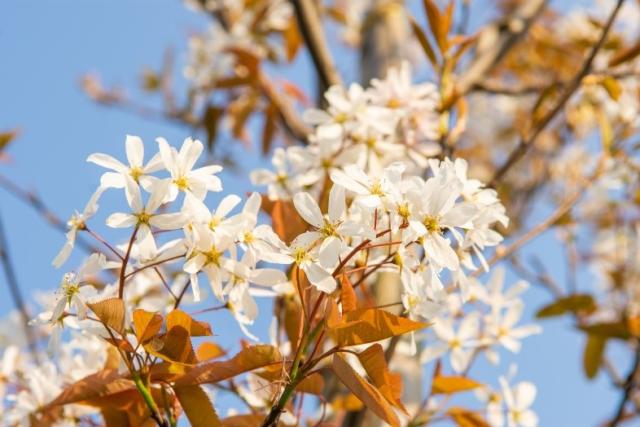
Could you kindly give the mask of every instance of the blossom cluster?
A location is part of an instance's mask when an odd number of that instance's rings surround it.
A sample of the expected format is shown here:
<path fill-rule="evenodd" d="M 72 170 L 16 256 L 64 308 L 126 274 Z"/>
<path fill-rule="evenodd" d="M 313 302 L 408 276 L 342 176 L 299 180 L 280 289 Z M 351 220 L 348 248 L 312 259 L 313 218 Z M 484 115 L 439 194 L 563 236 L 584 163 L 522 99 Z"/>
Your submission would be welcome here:
<path fill-rule="evenodd" d="M 125 302 L 125 331 L 130 329 L 134 309 L 168 313 L 184 302 L 200 302 L 211 292 L 222 308 L 229 309 L 248 338 L 258 340 L 249 329 L 259 315 L 255 296 L 294 296 L 305 279 L 321 296 L 338 296 L 341 281 L 349 281 L 354 288 L 371 286 L 384 274 L 394 274 L 401 285 L 399 301 L 407 318 L 432 322 L 435 339 L 419 336 L 424 364 L 449 352 L 453 371 L 466 372 L 474 356 L 482 352 L 495 363 L 499 346 L 518 352 L 520 339 L 538 331 L 537 326 L 516 326 L 522 313 L 522 303 L 517 297 L 523 288 L 522 284 L 502 293 L 502 276 L 499 269 L 487 289 L 472 276 L 490 268 L 483 251 L 502 242 L 495 226 L 509 223 L 495 190 L 468 176 L 464 159 L 440 158 L 435 125 L 437 97 L 431 84 L 412 86 L 408 64 L 389 73 L 387 80 L 374 80 L 368 90 L 354 84 L 347 90 L 332 86 L 326 94 L 327 109 L 306 111 L 305 118 L 315 126 L 308 146 L 276 149 L 273 160 L 276 171 L 263 169 L 252 172 L 254 183 L 267 186 L 268 203 L 288 204 L 292 210 L 285 228 L 294 232 L 291 240 L 258 219 L 264 196 L 253 192 L 242 204 L 242 198 L 232 194 L 220 198 L 213 210 L 207 203 L 208 196 L 223 191 L 219 165 L 197 166 L 204 144 L 188 137 L 178 150 L 162 138 L 157 138 L 157 152 L 146 161 L 143 140 L 134 136 L 126 136 L 126 163 L 101 152 L 88 157 L 88 161 L 107 169 L 84 210 L 70 218 L 66 242 L 54 261 L 56 267 L 65 264 L 80 232 L 92 236 L 104 250 L 93 253 L 78 270 L 64 274 L 59 291 L 44 302 L 45 310 L 32 322 L 50 329 L 50 354 L 70 353 L 72 361 L 81 357 L 70 343 L 61 344 L 65 327 L 80 331 L 81 341 L 98 338 L 114 341 L 109 329 L 90 315 L 92 304 L 114 298 Z M 10 409 L 11 420 L 25 419 L 35 408 L 29 401 L 41 405 L 54 398 L 66 381 L 49 384 L 62 374 L 62 365 L 45 365 L 41 381 L 10 397 L 17 403 Z M 90 224 L 103 194 L 118 189 L 129 206 L 125 212 L 111 212 L 104 221 L 109 228 L 129 230 L 124 245 L 112 245 Z M 507 412 L 524 411 L 530 402 L 515 404 L 506 385 L 503 391 Z M 417 353 L 416 334 L 411 333 L 409 343 L 403 343 L 409 354 Z M 290 354 L 291 348 L 275 339 L 283 354 Z M 96 275 L 110 276 L 102 286 L 97 286 Z M 475 301 L 474 309 L 465 309 L 465 301 Z M 137 346 L 130 351 L 143 353 L 149 348 Z M 68 409 L 69 420 L 75 417 L 73 404 Z M 209 287 L 199 284 L 204 277 Z"/>
<path fill-rule="evenodd" d="M 189 40 L 189 49 L 187 63 L 184 70 L 185 77 L 191 81 L 198 88 L 213 88 L 219 80 L 236 74 L 236 62 L 232 50 L 240 48 L 250 52 L 259 58 L 280 58 L 284 56 L 281 46 L 269 40 L 272 34 L 284 32 L 291 24 L 293 17 L 292 5 L 285 0 L 253 2 L 249 5 L 242 2 L 223 0 L 207 0 L 203 2 L 192 0 L 187 2 L 189 6 L 197 10 L 205 9 L 210 12 L 219 13 L 224 24 L 216 21 L 212 23 L 207 33 L 194 35 Z"/>

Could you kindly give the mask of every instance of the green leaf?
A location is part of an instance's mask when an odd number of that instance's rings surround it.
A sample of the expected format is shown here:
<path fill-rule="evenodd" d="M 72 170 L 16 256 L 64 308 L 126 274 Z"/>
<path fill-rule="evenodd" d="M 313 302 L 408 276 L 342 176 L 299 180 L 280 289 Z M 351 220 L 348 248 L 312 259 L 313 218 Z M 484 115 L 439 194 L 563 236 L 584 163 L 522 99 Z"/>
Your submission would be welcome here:
<path fill-rule="evenodd" d="M 13 130 L 2 132 L 0 132 L 0 152 L 1 152 L 17 137 L 19 133 L 19 129 L 15 129 Z"/>
<path fill-rule="evenodd" d="M 545 318 L 563 315 L 567 313 L 574 313 L 580 311 L 592 311 L 595 307 L 595 303 L 591 295 L 585 294 L 574 294 L 569 296 L 557 299 L 556 301 L 540 309 L 536 314 L 536 318 Z"/>
<path fill-rule="evenodd" d="M 617 101 L 620 97 L 622 93 L 623 89 L 621 84 L 615 77 L 607 76 L 602 79 L 601 84 L 607 92 L 612 100 Z"/>
<path fill-rule="evenodd" d="M 585 326 L 580 326 L 577 328 L 592 335 L 599 336 L 605 338 L 612 338 L 626 340 L 630 338 L 631 336 L 626 324 L 622 322 L 605 322 L 601 323 L 597 323 Z"/>
<path fill-rule="evenodd" d="M 583 356 L 583 365 L 586 377 L 590 379 L 594 378 L 597 374 L 601 364 L 607 340 L 605 337 L 592 334 L 588 334 Z"/>

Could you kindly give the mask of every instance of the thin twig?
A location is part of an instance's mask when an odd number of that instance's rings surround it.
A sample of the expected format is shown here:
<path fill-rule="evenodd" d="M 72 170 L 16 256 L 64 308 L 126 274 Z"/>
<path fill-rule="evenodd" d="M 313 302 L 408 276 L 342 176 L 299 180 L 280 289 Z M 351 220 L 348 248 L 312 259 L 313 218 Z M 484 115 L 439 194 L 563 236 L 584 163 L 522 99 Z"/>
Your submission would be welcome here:
<path fill-rule="evenodd" d="M 63 233 L 67 233 L 68 230 L 65 221 L 64 221 L 46 206 L 42 199 L 35 193 L 22 188 L 4 176 L 0 174 L 0 186 L 15 197 L 31 207 L 39 214 L 55 229 Z M 89 253 L 100 252 L 97 248 L 78 235 L 75 242 Z"/>
<path fill-rule="evenodd" d="M 583 193 L 582 190 L 575 192 L 570 196 L 546 219 L 531 229 L 511 244 L 505 248 L 499 248 L 491 259 L 486 262 L 490 267 L 501 260 L 510 256 L 523 246 L 533 239 L 538 236 L 549 228 L 570 210 L 580 198 Z M 485 272 L 481 267 L 472 273 L 472 277 L 476 277 Z"/>
<path fill-rule="evenodd" d="M 486 43 L 489 47 L 478 55 L 456 82 L 454 98 L 458 98 L 466 94 L 498 64 L 517 42 L 521 38 L 525 35 L 533 22 L 540 14 L 549 0 L 531 0 L 522 3 L 518 10 L 512 16 L 486 27 L 480 37 L 493 39 L 491 43 Z"/>
<path fill-rule="evenodd" d="M 189 280 L 184 286 L 180 292 L 180 293 L 176 299 L 175 298 L 174 309 L 177 309 L 179 306 L 183 298 L 186 293 L 187 289 L 189 288 L 191 284 L 191 280 Z"/>
<path fill-rule="evenodd" d="M 634 360 L 625 382 L 623 395 L 617 408 L 616 413 L 613 419 L 609 424 L 609 427 L 616 427 L 622 420 L 624 416 L 624 411 L 625 407 L 631 396 L 631 393 L 634 387 L 635 383 L 634 379 L 637 372 L 640 366 L 640 344 L 636 343 L 636 348 Z"/>
<path fill-rule="evenodd" d="M 498 168 L 490 181 L 490 186 L 495 186 L 498 181 L 506 174 L 508 170 L 524 156 L 534 144 L 534 142 L 552 120 L 561 110 L 577 89 L 579 88 L 583 78 L 589 73 L 593 62 L 597 54 L 604 43 L 624 0 L 618 0 L 603 29 L 599 39 L 590 52 L 579 71 L 566 87 L 562 95 L 554 107 L 545 114 L 536 125 L 535 129 L 528 137 L 521 139 L 519 143 L 516 147 L 509 155 L 504 163 Z"/>
<path fill-rule="evenodd" d="M 39 357 L 33 331 L 29 325 L 30 316 L 29 314 L 17 280 L 17 277 L 10 258 L 8 246 L 8 240 L 6 236 L 4 226 L 0 216 L 0 258 L 6 278 L 8 287 L 15 306 L 19 311 L 28 345 L 29 351 L 37 362 Z"/>
<path fill-rule="evenodd" d="M 124 257 L 122 260 L 122 265 L 120 270 L 118 298 L 122 299 L 123 297 L 126 278 L 126 267 L 127 267 L 131 251 L 136 238 L 136 236 L 139 230 L 139 224 L 137 224 L 133 231 Z"/>

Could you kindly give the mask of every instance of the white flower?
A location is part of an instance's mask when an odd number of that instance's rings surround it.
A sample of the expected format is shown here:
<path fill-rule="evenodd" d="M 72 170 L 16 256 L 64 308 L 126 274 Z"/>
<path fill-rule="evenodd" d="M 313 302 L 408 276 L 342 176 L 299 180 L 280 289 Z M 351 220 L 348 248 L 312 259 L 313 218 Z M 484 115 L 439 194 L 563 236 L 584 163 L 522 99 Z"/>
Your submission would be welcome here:
<path fill-rule="evenodd" d="M 238 275 L 245 278 L 248 274 L 248 267 L 243 264 L 235 261 L 224 254 L 229 250 L 235 250 L 234 241 L 228 236 L 212 232 L 207 226 L 199 225 L 194 225 L 193 236 L 194 240 L 191 247 L 183 268 L 185 272 L 191 274 L 191 282 L 195 294 L 199 285 L 197 274 L 201 271 L 205 273 L 209 281 L 211 288 L 218 299 L 223 300 L 223 282 L 230 275 Z"/>
<path fill-rule="evenodd" d="M 504 423 L 504 411 L 502 406 L 503 400 L 501 393 L 492 389 L 488 385 L 474 390 L 474 393 L 478 399 L 482 401 L 486 406 L 486 420 L 491 427 L 503 427 Z"/>
<path fill-rule="evenodd" d="M 291 159 L 288 155 L 289 151 L 277 147 L 272 157 L 271 161 L 275 171 L 267 169 L 259 169 L 251 172 L 250 179 L 254 185 L 265 185 L 268 187 L 267 192 L 270 200 L 287 200 L 291 198 L 292 194 L 305 184 L 311 184 L 319 179 L 315 176 L 304 175 L 302 176 L 297 176 L 293 174 L 290 166 Z"/>
<path fill-rule="evenodd" d="M 294 197 L 293 201 L 296 209 L 300 215 L 304 220 L 315 228 L 309 236 L 315 236 L 316 241 L 322 241 L 319 245 L 319 260 L 321 265 L 326 268 L 334 267 L 344 246 L 342 238 L 357 235 L 361 227 L 354 222 L 342 220 L 346 211 L 345 193 L 344 188 L 334 183 L 329 194 L 328 211 L 326 215 L 323 215 L 316 201 L 306 192 L 297 193 Z"/>
<path fill-rule="evenodd" d="M 416 188 L 411 189 L 407 195 L 412 202 L 416 209 L 410 221 L 410 228 L 415 233 L 410 237 L 420 239 L 424 248 L 426 256 L 438 268 L 444 267 L 450 270 L 457 270 L 459 266 L 459 259 L 452 247 L 449 239 L 444 236 L 444 231 L 449 230 L 459 241 L 463 240 L 455 228 L 468 228 L 472 226 L 471 220 L 477 213 L 476 207 L 468 203 L 456 203 L 461 191 L 460 181 L 448 174 L 439 174 L 429 179 L 424 183 L 416 179 L 413 182 Z"/>
<path fill-rule="evenodd" d="M 32 416 L 38 421 L 39 416 L 36 412 L 59 395 L 62 390 L 61 385 L 61 381 L 57 370 L 52 362 L 47 361 L 37 366 L 33 366 L 29 371 L 29 375 L 26 375 L 26 388 L 22 390 L 16 395 L 12 396 L 15 403 L 7 415 L 7 420 L 10 425 L 20 424 L 21 425 L 32 425 L 28 418 Z"/>
<path fill-rule="evenodd" d="M 144 159 L 144 148 L 142 140 L 136 136 L 127 135 L 126 140 L 126 151 L 127 159 L 129 164 L 126 165 L 109 155 L 100 153 L 96 153 L 89 156 L 86 160 L 98 165 L 114 171 L 103 174 L 101 178 L 101 187 L 106 188 L 121 188 L 125 187 L 125 177 L 129 177 L 141 185 L 148 190 L 157 178 L 150 176 L 150 174 L 162 169 L 162 160 L 158 154 L 154 155 L 145 166 L 143 159 Z"/>
<path fill-rule="evenodd" d="M 220 179 L 214 175 L 222 170 L 222 166 L 214 165 L 205 166 L 197 169 L 193 168 L 204 148 L 200 141 L 186 138 L 179 152 L 174 148 L 170 146 L 164 138 L 158 138 L 157 141 L 159 145 L 160 154 L 165 168 L 170 172 L 171 177 L 168 181 L 168 193 L 165 201 L 174 201 L 180 191 L 189 192 L 202 201 L 205 198 L 207 191 L 218 192 L 222 190 L 222 185 Z"/>
<path fill-rule="evenodd" d="M 401 272 L 401 277 L 403 286 L 402 301 L 404 308 L 413 317 L 418 316 L 428 320 L 433 318 L 445 307 L 446 301 L 446 293 L 442 284 L 433 270 L 428 268 L 421 272 L 415 273 L 407 268 L 403 268 Z"/>
<path fill-rule="evenodd" d="M 317 254 L 317 248 L 313 247 L 317 239 L 317 234 L 314 232 L 305 232 L 298 236 L 294 240 L 288 248 L 283 244 L 280 245 L 280 255 L 279 259 L 288 264 L 293 263 L 305 273 L 310 283 L 319 290 L 326 293 L 331 293 L 337 288 L 337 283 L 333 276 L 326 268 L 322 267 Z"/>
<path fill-rule="evenodd" d="M 181 228 L 184 224 L 185 220 L 183 213 L 177 213 L 157 214 L 155 213 L 163 202 L 167 195 L 169 185 L 166 181 L 158 182 L 154 186 L 146 205 L 143 204 L 140 189 L 136 183 L 128 177 L 124 180 L 126 184 L 125 191 L 128 203 L 131 209 L 131 213 L 114 213 L 107 218 L 106 222 L 108 226 L 115 228 L 124 228 L 134 226 L 139 227 L 136 235 L 140 253 L 143 258 L 151 258 L 158 252 L 153 235 L 151 231 L 151 226 L 155 227 L 162 230 L 173 230 Z"/>
<path fill-rule="evenodd" d="M 71 308 L 75 306 L 78 319 L 82 320 L 86 317 L 88 309 L 86 301 L 97 294 L 96 290 L 92 285 L 85 283 L 85 280 L 108 266 L 105 255 L 100 253 L 93 253 L 85 262 L 76 273 L 71 272 L 64 275 L 60 287 L 60 292 L 57 297 L 57 301 L 51 315 L 50 322 L 55 323 L 61 318 L 66 308 Z"/>
<path fill-rule="evenodd" d="M 477 338 L 479 331 L 479 321 L 477 313 L 472 313 L 465 316 L 462 320 L 457 330 L 454 328 L 452 320 L 448 318 L 440 318 L 436 320 L 432 327 L 439 341 L 425 348 L 421 355 L 421 363 L 426 363 L 445 354 L 446 352 L 450 352 L 451 367 L 457 372 L 463 372 L 468 366 L 474 351 L 474 342 Z"/>
<path fill-rule="evenodd" d="M 229 46 L 230 38 L 229 34 L 214 21 L 206 34 L 198 35 L 191 37 L 188 42 L 188 60 L 184 70 L 185 77 L 193 82 L 197 86 L 203 88 L 212 88 L 216 81 L 220 78 L 231 73 L 235 62 L 234 56 L 225 50 Z"/>
<path fill-rule="evenodd" d="M 93 194 L 84 209 L 82 213 L 76 212 L 67 223 L 69 230 L 66 235 L 67 241 L 57 255 L 51 264 L 57 268 L 64 264 L 70 255 L 75 244 L 77 232 L 86 228 L 86 221 L 97 213 L 98 206 L 97 202 L 105 188 L 99 187 Z"/>
<path fill-rule="evenodd" d="M 243 333 L 253 340 L 258 341 L 257 337 L 249 332 L 246 326 L 253 324 L 258 314 L 258 307 L 254 299 L 250 293 L 248 283 L 243 282 L 241 283 L 235 283 L 229 293 L 227 306 L 240 326 Z"/>
<path fill-rule="evenodd" d="M 387 197 L 397 196 L 398 192 L 397 186 L 400 182 L 401 176 L 405 168 L 401 163 L 395 163 L 384 169 L 381 177 L 369 177 L 360 167 L 353 165 L 347 165 L 343 171 L 339 170 L 335 170 L 331 172 L 331 180 L 336 184 L 344 187 L 357 195 L 356 201 L 363 206 L 369 209 L 375 209 L 383 206 Z"/>
<path fill-rule="evenodd" d="M 516 327 L 516 325 L 522 316 L 524 305 L 521 301 L 517 300 L 508 306 L 504 314 L 498 312 L 494 312 L 488 315 L 486 321 L 486 328 L 488 336 L 480 341 L 485 345 L 490 345 L 494 343 L 500 344 L 512 352 L 516 353 L 520 350 L 521 346 L 520 340 L 531 335 L 541 333 L 541 326 L 533 324 Z"/>
<path fill-rule="evenodd" d="M 186 196 L 182 212 L 192 225 L 194 223 L 207 225 L 213 231 L 217 233 L 224 233 L 231 237 L 236 234 L 242 219 L 239 215 L 233 217 L 229 217 L 229 213 L 240 203 L 241 198 L 234 194 L 227 195 L 222 199 L 214 211 L 210 211 L 208 207 L 200 200 L 188 193 Z M 189 232 L 189 225 L 187 225 L 185 232 Z"/>
<path fill-rule="evenodd" d="M 491 306 L 492 311 L 496 312 L 502 308 L 511 306 L 519 301 L 518 297 L 526 290 L 528 289 L 528 283 L 522 280 L 517 282 L 507 290 L 503 292 L 504 282 L 506 271 L 504 267 L 500 266 L 495 268 L 491 276 L 486 285 L 487 291 L 484 297 L 487 304 Z"/>
<path fill-rule="evenodd" d="M 538 417 L 530 408 L 536 396 L 536 389 L 535 385 L 529 382 L 520 382 L 511 387 L 503 376 L 499 380 L 501 386 L 503 399 L 507 412 L 507 423 L 509 427 L 534 427 L 538 425 Z"/>
<path fill-rule="evenodd" d="M 318 125 L 318 132 L 334 135 L 343 135 L 361 127 L 372 127 L 385 134 L 391 134 L 394 130 L 396 121 L 391 111 L 387 108 L 371 104 L 369 94 L 358 84 L 352 83 L 347 90 L 340 86 L 332 86 L 325 94 L 325 98 L 330 106 L 325 110 L 310 109 L 304 112 L 304 120 L 313 125 Z"/>
<path fill-rule="evenodd" d="M 391 109 L 401 121 L 405 129 L 409 132 L 413 128 L 417 131 L 419 139 L 436 140 L 438 136 L 438 122 L 439 116 L 438 109 L 440 102 L 437 86 L 432 83 L 413 84 L 411 76 L 411 67 L 409 61 L 403 61 L 399 67 L 390 67 L 384 80 L 372 79 L 370 93 L 374 103 Z M 410 140 L 416 138 L 408 134 Z"/>

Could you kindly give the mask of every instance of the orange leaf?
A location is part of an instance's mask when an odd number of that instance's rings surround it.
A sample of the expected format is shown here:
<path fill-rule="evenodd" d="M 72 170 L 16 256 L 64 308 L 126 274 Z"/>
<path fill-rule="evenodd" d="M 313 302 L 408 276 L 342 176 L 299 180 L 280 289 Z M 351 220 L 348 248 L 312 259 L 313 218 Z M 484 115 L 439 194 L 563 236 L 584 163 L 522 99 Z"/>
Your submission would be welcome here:
<path fill-rule="evenodd" d="M 450 394 L 467 391 L 483 386 L 481 384 L 464 376 L 437 376 L 433 379 L 432 386 L 432 394 Z"/>
<path fill-rule="evenodd" d="M 216 140 L 218 131 L 219 123 L 223 116 L 225 111 L 222 107 L 211 104 L 205 110 L 202 118 L 202 122 L 203 126 L 206 131 L 207 141 L 207 147 L 209 151 L 213 150 Z"/>
<path fill-rule="evenodd" d="M 291 19 L 288 26 L 285 28 L 283 33 L 285 49 L 287 59 L 290 63 L 294 59 L 302 43 L 296 20 L 295 19 Z"/>
<path fill-rule="evenodd" d="M 250 117 L 254 112 L 257 105 L 258 99 L 257 95 L 253 92 L 249 92 L 244 96 L 236 98 L 228 105 L 227 116 L 230 120 L 231 128 L 231 132 L 234 138 L 245 140 L 248 138 L 245 126 L 247 123 Z"/>
<path fill-rule="evenodd" d="M 177 364 L 171 362 L 163 361 L 152 365 L 149 371 L 149 376 L 151 381 L 154 382 L 158 381 L 163 382 L 171 382 L 180 377 L 184 375 L 192 368 L 188 365 Z"/>
<path fill-rule="evenodd" d="M 106 348 L 107 356 L 103 368 L 106 369 L 112 369 L 116 370 L 119 368 L 121 361 L 121 357 L 119 351 L 114 347 L 110 346 Z"/>
<path fill-rule="evenodd" d="M 447 37 L 448 27 L 447 29 L 446 15 L 444 18 L 433 0 L 423 0 L 423 4 L 428 20 L 432 32 L 440 49 L 441 52 L 446 52 L 448 48 Z"/>
<path fill-rule="evenodd" d="M 113 346 L 122 350 L 129 353 L 133 353 L 135 350 L 131 344 L 126 340 L 116 338 L 114 339 L 110 338 L 106 338 L 106 341 L 113 345 Z"/>
<path fill-rule="evenodd" d="M 276 124 L 278 115 L 278 111 L 274 105 L 270 104 L 264 111 L 264 120 L 262 132 L 262 154 L 266 156 L 269 152 L 274 138 L 276 133 Z"/>
<path fill-rule="evenodd" d="M 211 342 L 204 342 L 197 348 L 196 353 L 197 359 L 200 361 L 205 361 L 210 360 L 221 357 L 225 355 L 225 351 L 216 344 Z"/>
<path fill-rule="evenodd" d="M 174 382 L 177 386 L 193 384 L 215 383 L 221 381 L 232 378 L 243 373 L 275 363 L 280 361 L 281 357 L 277 348 L 269 345 L 257 345 L 247 347 L 243 349 L 231 359 L 226 361 L 210 362 L 196 366 Z"/>
<path fill-rule="evenodd" d="M 249 50 L 238 47 L 230 47 L 224 50 L 235 55 L 237 64 L 241 66 L 246 68 L 246 75 L 250 78 L 257 78 L 259 71 L 261 58 Z"/>
<path fill-rule="evenodd" d="M 85 401 L 98 398 L 104 399 L 107 396 L 129 390 L 135 389 L 134 383 L 130 380 L 125 378 L 115 369 L 105 369 L 87 376 L 65 388 L 55 399 L 44 407 L 47 408 Z"/>
<path fill-rule="evenodd" d="M 410 22 L 413 32 L 424 52 L 434 68 L 436 68 L 438 64 L 437 58 L 435 53 L 426 35 L 415 20 L 412 18 L 410 18 Z"/>
<path fill-rule="evenodd" d="M 222 425 L 225 427 L 253 427 L 261 425 L 262 421 L 264 421 L 264 415 L 258 414 L 246 414 L 242 415 L 238 415 L 227 417 L 222 420 Z"/>
<path fill-rule="evenodd" d="M 408 415 L 407 411 L 401 401 L 402 391 L 402 380 L 400 375 L 389 371 L 382 346 L 376 343 L 372 345 L 358 355 L 361 364 L 374 385 L 388 402 Z"/>
<path fill-rule="evenodd" d="M 111 408 L 106 408 L 101 411 L 104 422 L 105 427 L 116 427 L 129 426 L 129 417 L 126 411 L 119 410 Z"/>
<path fill-rule="evenodd" d="M 197 360 L 190 340 L 189 332 L 182 326 L 176 325 L 171 328 L 163 337 L 154 339 L 145 344 L 144 347 L 147 352 L 168 362 L 190 365 L 196 364 Z"/>
<path fill-rule="evenodd" d="M 186 385 L 173 388 L 180 403 L 190 423 L 194 427 L 220 427 L 222 424 L 219 419 L 209 397 L 201 387 L 197 385 Z"/>
<path fill-rule="evenodd" d="M 356 397 L 353 393 L 349 393 L 345 395 L 340 395 L 335 398 L 331 403 L 331 407 L 336 411 L 360 411 L 363 407 L 362 401 Z"/>
<path fill-rule="evenodd" d="M 168 314 L 166 318 L 167 326 L 167 330 L 170 330 L 176 326 L 180 326 L 187 330 L 190 336 L 211 336 L 212 334 L 211 328 L 208 323 L 194 320 L 193 318 L 183 311 L 179 309 L 175 309 Z"/>
<path fill-rule="evenodd" d="M 346 274 L 342 276 L 341 285 L 341 299 L 342 309 L 343 313 L 347 313 L 353 311 L 357 309 L 357 297 L 352 285 Z"/>
<path fill-rule="evenodd" d="M 301 306 L 297 300 L 293 297 L 285 297 L 283 301 L 284 307 L 284 326 L 285 332 L 291 344 L 292 348 L 297 348 L 297 344 L 301 318 Z"/>
<path fill-rule="evenodd" d="M 398 418 L 385 399 L 377 389 L 363 379 L 348 363 L 340 354 L 334 354 L 332 364 L 333 371 L 343 384 L 356 396 L 363 402 L 365 406 L 384 421 L 393 426 L 401 426 Z"/>
<path fill-rule="evenodd" d="M 311 375 L 304 378 L 296 387 L 295 391 L 305 393 L 313 394 L 318 395 L 322 395 L 324 387 L 324 379 L 319 373 L 315 373 Z"/>
<path fill-rule="evenodd" d="M 631 334 L 637 337 L 640 337 L 640 316 L 632 316 L 627 319 L 627 326 Z"/>
<path fill-rule="evenodd" d="M 403 317 L 397 316 L 381 309 L 368 308 L 352 311 L 344 314 L 339 324 L 329 328 L 329 336 L 340 346 L 348 346 L 368 343 L 382 340 L 388 338 L 424 328 L 427 324 L 411 320 Z"/>
<path fill-rule="evenodd" d="M 89 308 L 93 311 L 100 321 L 117 332 L 122 335 L 124 334 L 124 324 L 125 312 L 124 301 L 119 298 L 110 298 L 94 303 L 88 303 Z"/>
<path fill-rule="evenodd" d="M 489 427 L 489 425 L 478 413 L 468 410 L 464 408 L 455 407 L 451 407 L 446 413 L 459 427 Z"/>
<path fill-rule="evenodd" d="M 146 311 L 141 309 L 138 309 L 133 311 L 133 322 L 137 339 L 139 343 L 143 343 L 157 335 L 161 328 L 163 319 L 159 314 Z"/>
<path fill-rule="evenodd" d="M 269 200 L 267 196 L 263 196 L 262 201 L 262 209 L 271 216 L 273 229 L 276 233 L 285 243 L 289 244 L 296 237 L 307 229 L 307 225 L 297 212 L 291 201 L 285 201 L 281 200 L 273 201 Z"/>

